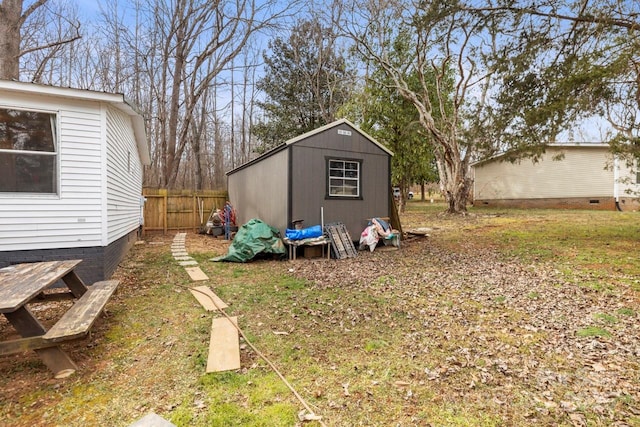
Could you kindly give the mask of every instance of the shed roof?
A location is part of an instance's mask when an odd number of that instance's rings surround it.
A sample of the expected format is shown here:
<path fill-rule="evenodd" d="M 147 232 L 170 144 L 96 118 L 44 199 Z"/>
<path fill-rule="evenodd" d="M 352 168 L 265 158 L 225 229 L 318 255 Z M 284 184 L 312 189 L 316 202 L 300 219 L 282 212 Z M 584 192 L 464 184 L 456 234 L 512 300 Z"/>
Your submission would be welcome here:
<path fill-rule="evenodd" d="M 34 83 L 0 80 L 0 90 L 4 91 L 53 96 L 62 98 L 82 100 L 107 103 L 126 114 L 131 118 L 136 142 L 142 163 L 146 165 L 150 165 L 150 155 L 146 140 L 146 134 L 144 120 L 142 116 L 133 105 L 126 100 L 123 94 L 118 94 L 103 92 L 38 84 Z"/>
<path fill-rule="evenodd" d="M 226 174 L 230 175 L 236 172 L 260 161 L 276 153 L 281 151 L 298 142 L 337 126 L 344 124 L 348 125 L 358 132 L 375 145 L 391 156 L 394 156 L 393 152 L 356 126 L 348 120 L 343 118 L 320 127 L 288 140 L 284 143 L 273 148 L 267 151 L 258 157 L 239 166 L 227 172 Z"/>

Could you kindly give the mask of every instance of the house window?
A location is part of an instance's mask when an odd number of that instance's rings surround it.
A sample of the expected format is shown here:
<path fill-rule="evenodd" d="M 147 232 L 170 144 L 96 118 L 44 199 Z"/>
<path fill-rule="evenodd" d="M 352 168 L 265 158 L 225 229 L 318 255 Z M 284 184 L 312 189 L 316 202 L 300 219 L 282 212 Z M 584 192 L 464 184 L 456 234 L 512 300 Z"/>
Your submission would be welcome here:
<path fill-rule="evenodd" d="M 361 194 L 361 161 L 334 159 L 328 159 L 328 197 L 335 197 L 359 198 Z"/>
<path fill-rule="evenodd" d="M 25 193 L 38 193 L 55 194 L 57 190 L 56 114 L 41 112 L 6 109 L 0 108 L 0 192 Z"/>

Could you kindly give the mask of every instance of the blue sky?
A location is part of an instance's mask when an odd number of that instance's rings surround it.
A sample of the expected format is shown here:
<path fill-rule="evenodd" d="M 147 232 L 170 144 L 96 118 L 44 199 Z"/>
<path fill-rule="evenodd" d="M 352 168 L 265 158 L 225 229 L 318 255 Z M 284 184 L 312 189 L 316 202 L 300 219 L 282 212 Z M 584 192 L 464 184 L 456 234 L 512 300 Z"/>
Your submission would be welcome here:
<path fill-rule="evenodd" d="M 99 14 L 100 12 L 99 1 L 95 0 L 77 0 L 76 3 L 82 15 L 87 17 L 91 17 Z M 119 2 L 126 3 L 126 0 L 118 0 Z"/>
<path fill-rule="evenodd" d="M 559 135 L 558 139 L 563 142 L 568 140 L 581 141 L 601 141 L 606 131 L 610 129 L 606 121 L 598 117 L 592 117 L 574 128 L 574 132 L 567 132 Z M 120 11 L 119 15 L 122 17 L 124 11 L 128 9 L 133 1 L 129 0 L 75 0 L 80 14 L 80 18 L 84 24 L 90 26 L 92 22 L 101 19 L 101 8 L 111 7 L 116 2 Z"/>

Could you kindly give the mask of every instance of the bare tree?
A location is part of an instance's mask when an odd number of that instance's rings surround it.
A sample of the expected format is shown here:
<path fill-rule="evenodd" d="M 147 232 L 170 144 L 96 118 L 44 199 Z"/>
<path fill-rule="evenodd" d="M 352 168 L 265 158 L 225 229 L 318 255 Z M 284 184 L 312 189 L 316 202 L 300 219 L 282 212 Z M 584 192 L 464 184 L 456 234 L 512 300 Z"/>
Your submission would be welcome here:
<path fill-rule="evenodd" d="M 26 60 L 23 74 L 45 83 L 122 93 L 137 105 L 145 117 L 152 164 L 145 171 L 145 185 L 173 188 L 188 184 L 198 188 L 211 185 L 224 186 L 224 168 L 248 158 L 251 147 L 246 114 L 253 107 L 244 105 L 240 99 L 247 96 L 246 87 L 250 88 L 250 102 L 255 102 L 255 88 L 246 78 L 255 71 L 256 64 L 237 57 L 252 54 L 250 40 L 275 29 L 289 17 L 297 14 L 298 0 L 285 4 L 276 0 L 223 0 L 215 3 L 204 0 L 106 0 L 99 5 L 102 12 L 83 26 L 83 39 L 77 40 L 81 35 L 76 13 L 60 13 L 64 7 L 73 4 L 65 0 L 0 0 L 0 65 L 9 70 L 4 78 L 17 78 L 21 72 L 17 64 L 23 53 Z M 236 87 L 229 90 L 233 61 L 243 64 L 245 74 L 232 76 Z M 234 99 L 232 120 L 227 110 L 229 93 L 233 93 Z M 23 30 L 22 46 L 4 42 L 20 40 L 16 35 L 16 28 Z M 52 35 L 58 36 L 54 43 L 41 41 L 53 40 Z M 8 49 L 15 53 L 6 54 Z"/>
<path fill-rule="evenodd" d="M 172 2 L 157 0 L 154 7 L 155 29 L 158 35 L 157 44 L 152 48 L 159 49 L 161 58 L 158 89 L 164 105 L 159 113 L 159 132 L 156 136 L 160 141 L 162 164 L 161 186 L 171 188 L 175 186 L 182 157 L 185 152 L 189 135 L 202 100 L 218 75 L 223 72 L 244 47 L 254 34 L 265 29 L 285 12 L 276 0 L 257 3 L 253 0 L 242 0 L 215 2 L 204 0 L 180 0 Z"/>
<path fill-rule="evenodd" d="M 236 132 L 240 132 L 241 138 L 239 163 L 244 163 L 250 160 L 253 148 L 252 137 L 250 130 L 253 126 L 254 110 L 257 100 L 257 91 L 255 83 L 256 79 L 256 74 L 259 58 L 259 50 L 254 50 L 251 52 L 247 51 L 243 56 L 242 81 L 242 107 L 240 125 Z"/>
<path fill-rule="evenodd" d="M 229 91 L 230 95 L 230 103 L 219 111 L 230 120 L 230 134 L 228 160 L 228 167 L 233 168 L 249 160 L 252 148 L 250 129 L 254 108 L 256 104 L 257 92 L 255 82 L 260 56 L 260 52 L 255 43 L 249 43 L 232 66 Z"/>
<path fill-rule="evenodd" d="M 34 3 L 23 13 L 23 0 L 3 0 L 0 4 L 0 79 L 19 80 L 19 66 L 21 33 L 21 29 L 26 20 L 33 12 L 46 3 L 47 0 L 40 0 Z"/>
<path fill-rule="evenodd" d="M 30 53 L 37 52 L 45 52 L 44 56 L 35 66 L 32 76 L 39 81 L 44 65 L 58 53 L 62 46 L 80 38 L 80 24 L 77 20 L 51 9 L 46 10 L 51 21 L 65 24 L 57 27 L 57 31 L 47 32 L 47 20 L 42 21 L 42 14 L 40 15 L 41 21 L 30 25 L 30 19 L 37 16 L 38 11 L 42 12 L 45 8 L 48 0 L 38 0 L 25 5 L 23 0 L 3 0 L 0 4 L 0 79 L 20 80 L 20 58 Z"/>
<path fill-rule="evenodd" d="M 365 61 L 373 63 L 379 68 L 385 71 L 399 94 L 412 103 L 418 112 L 420 125 L 430 136 L 429 141 L 432 145 L 438 169 L 441 189 L 448 204 L 448 213 L 464 213 L 472 185 L 470 162 L 477 153 L 478 141 L 464 139 L 462 130 L 465 125 L 464 118 L 470 92 L 480 92 L 483 84 L 487 84 L 487 76 L 481 66 L 482 51 L 488 48 L 486 23 L 460 10 L 446 2 L 413 2 L 409 0 L 354 0 L 348 7 L 348 12 L 340 23 L 342 30 L 354 41 L 356 50 Z M 401 35 L 409 45 L 408 52 L 414 52 L 403 61 L 398 63 L 390 54 Z M 417 78 L 417 85 L 409 80 Z"/>
<path fill-rule="evenodd" d="M 214 114 L 211 115 L 211 120 L 210 124 L 211 128 L 213 145 L 213 160 L 212 164 L 213 174 L 213 184 L 214 188 L 224 188 L 224 149 L 222 123 L 217 113 L 217 102 L 214 102 L 213 109 Z"/>

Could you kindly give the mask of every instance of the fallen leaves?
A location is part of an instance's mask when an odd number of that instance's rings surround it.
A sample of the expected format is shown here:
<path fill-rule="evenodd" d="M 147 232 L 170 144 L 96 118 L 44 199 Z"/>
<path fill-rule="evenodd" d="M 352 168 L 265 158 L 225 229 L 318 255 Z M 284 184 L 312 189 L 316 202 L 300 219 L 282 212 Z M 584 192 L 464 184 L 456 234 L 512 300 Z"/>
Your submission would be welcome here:
<path fill-rule="evenodd" d="M 615 323 L 607 313 L 618 313 L 621 307 L 636 307 L 635 294 L 611 291 L 604 293 L 579 285 L 580 272 L 574 272 L 570 281 L 551 264 L 521 264 L 517 259 L 507 259 L 485 248 L 470 248 L 454 253 L 439 243 L 437 236 L 427 241 L 412 241 L 397 253 L 361 252 L 357 258 L 335 261 L 313 260 L 297 263 L 289 274 L 311 281 L 317 289 L 347 289 L 367 296 L 369 304 L 362 306 L 356 301 L 335 301 L 329 313 L 311 313 L 342 327 L 356 328 L 363 322 L 376 322 L 390 328 L 404 327 L 402 348 L 409 359 L 430 361 L 423 370 L 424 380 L 446 390 L 454 390 L 457 395 L 508 388 L 510 394 L 530 394 L 532 408 L 527 414 L 532 417 L 545 416 L 558 420 L 565 416 L 575 426 L 585 425 L 586 418 L 577 408 L 586 408 L 609 422 L 619 421 L 633 414 L 640 402 L 640 384 L 638 380 L 640 347 L 636 312 L 628 310 L 632 315 L 617 315 Z M 612 336 L 581 337 L 575 332 L 590 325 L 595 321 L 607 322 L 603 325 Z M 508 406 L 508 399 L 497 395 L 492 398 L 493 405 Z M 398 380 L 393 383 L 396 388 L 408 387 L 408 383 Z M 627 396 L 625 405 L 618 404 L 622 396 Z M 343 383 L 343 394 L 348 397 L 349 392 Z"/>
<path fill-rule="evenodd" d="M 588 282 L 603 278 L 573 270 L 570 277 L 552 265 L 521 262 L 468 242 L 454 248 L 438 229 L 427 239 L 412 239 L 400 251 L 361 253 L 356 259 L 339 260 L 302 259 L 295 262 L 258 262 L 237 267 L 217 264 L 209 269 L 218 272 L 220 285 L 245 317 L 246 326 L 263 344 L 261 349 L 267 351 L 329 425 L 491 425 L 634 425 L 640 418 L 640 328 L 637 291 L 625 286 L 636 278 L 612 277 L 608 283 L 620 280 L 621 286 L 589 286 Z M 85 361 L 86 383 L 106 384 L 119 393 L 111 415 L 118 414 L 120 424 L 152 409 L 179 414 L 190 411 L 202 426 L 219 405 L 215 401 L 220 395 L 246 413 L 287 399 L 284 391 L 265 397 L 260 381 L 264 368 L 255 354 L 242 344 L 243 369 L 236 374 L 250 386 L 248 390 L 222 377 L 213 384 L 190 380 L 186 372 L 199 378 L 199 332 L 190 346 L 184 346 L 184 336 L 203 327 L 205 316 L 182 317 L 175 304 L 182 295 L 161 289 L 181 278 L 142 262 L 142 258 L 121 266 L 122 290 L 116 297 L 131 315 L 150 313 L 149 320 L 123 330 L 126 341 L 96 335 L 102 360 L 94 366 Z M 3 395 L 7 414 L 27 414 L 18 398 L 38 382 L 47 383 L 36 368 L 18 372 L 5 368 L 10 377 Z M 222 242 L 210 237 L 188 236 L 189 252 L 223 250 Z M 69 417 L 33 407 L 27 410 L 47 424 L 69 424 Z M 71 396 L 65 384 L 38 401 L 38 405 L 55 409 L 62 395 Z M 141 297 L 136 304 L 154 299 L 158 310 L 141 310 L 127 300 L 133 296 Z M 611 336 L 579 336 L 578 331 L 592 327 L 607 331 Z M 304 410 L 298 414 L 298 424 L 320 420 L 316 413 Z M 145 251 L 167 252 L 168 244 L 145 247 Z M 74 348 L 78 356 L 87 352 L 83 341 Z M 253 390 L 259 391 L 255 406 L 248 396 Z M 21 388 L 19 380 L 29 378 L 31 383 Z M 89 408 L 96 415 L 96 406 L 72 405 Z M 132 345 L 123 355 L 123 342 Z M 202 250 L 189 243 L 201 241 Z"/>
<path fill-rule="evenodd" d="M 349 389 L 349 383 L 343 383 L 342 386 L 344 396 L 350 396 Z"/>

